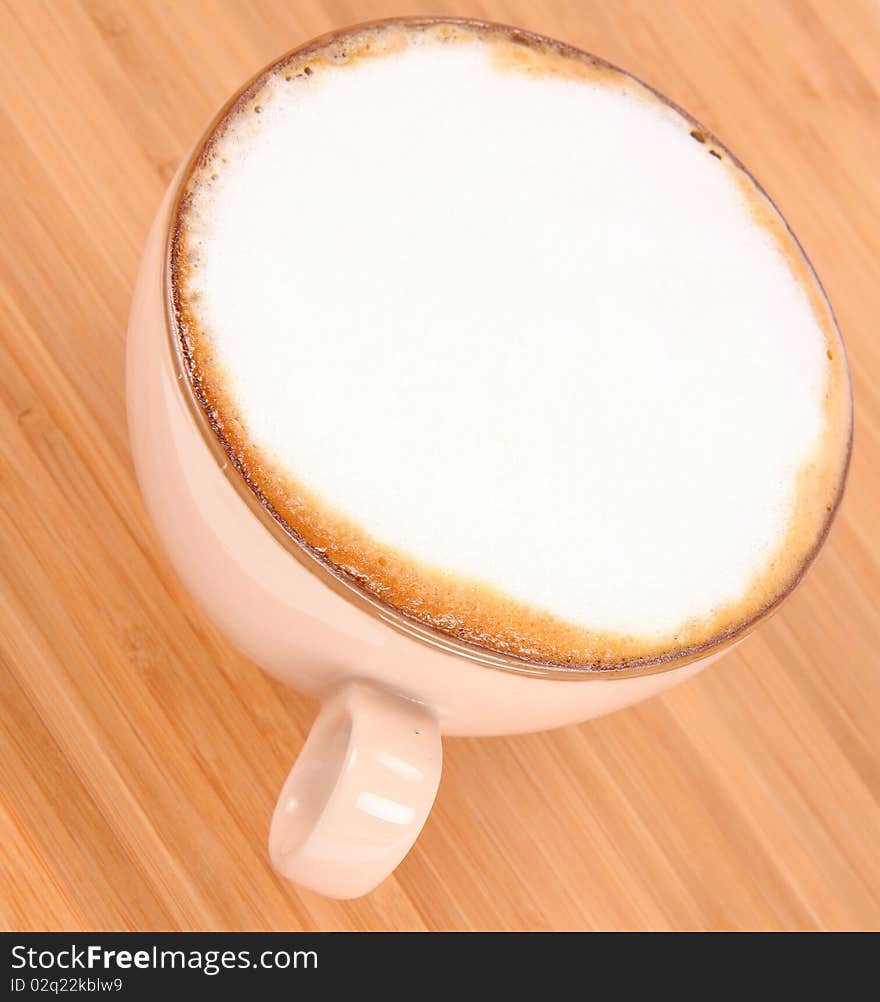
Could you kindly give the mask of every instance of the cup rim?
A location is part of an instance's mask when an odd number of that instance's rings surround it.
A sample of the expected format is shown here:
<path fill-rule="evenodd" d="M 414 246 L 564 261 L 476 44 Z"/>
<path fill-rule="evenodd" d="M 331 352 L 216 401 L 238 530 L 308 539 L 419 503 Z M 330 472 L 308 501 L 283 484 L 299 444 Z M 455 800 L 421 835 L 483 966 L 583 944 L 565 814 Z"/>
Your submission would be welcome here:
<path fill-rule="evenodd" d="M 268 61 L 232 94 L 214 114 L 176 175 L 172 188 L 163 249 L 163 302 L 167 341 L 178 384 L 194 423 L 222 474 L 279 544 L 311 573 L 351 604 L 411 639 L 488 668 L 537 678 L 574 681 L 624 679 L 673 671 L 729 649 L 774 613 L 800 583 L 821 549 L 836 518 L 846 486 L 853 446 L 853 397 L 846 349 L 834 311 L 815 268 L 777 205 L 743 163 L 717 136 L 683 108 L 635 75 L 590 52 L 564 42 L 508 24 L 481 19 L 439 16 L 401 16 L 365 21 L 324 32 Z M 307 54 L 355 33 L 385 27 L 429 27 L 433 25 L 452 25 L 499 32 L 590 60 L 639 84 L 686 120 L 748 178 L 779 217 L 827 308 L 842 351 L 849 390 L 849 428 L 845 458 L 835 496 L 814 544 L 787 587 L 746 620 L 715 635 L 703 643 L 654 656 L 596 665 L 567 665 L 533 660 L 518 655 L 504 654 L 458 638 L 428 626 L 370 594 L 316 551 L 260 501 L 238 468 L 237 461 L 218 436 L 194 391 L 181 349 L 174 299 L 172 257 L 180 223 L 181 203 L 186 186 L 210 139 L 235 106 L 246 98 L 277 65 L 296 56 Z"/>

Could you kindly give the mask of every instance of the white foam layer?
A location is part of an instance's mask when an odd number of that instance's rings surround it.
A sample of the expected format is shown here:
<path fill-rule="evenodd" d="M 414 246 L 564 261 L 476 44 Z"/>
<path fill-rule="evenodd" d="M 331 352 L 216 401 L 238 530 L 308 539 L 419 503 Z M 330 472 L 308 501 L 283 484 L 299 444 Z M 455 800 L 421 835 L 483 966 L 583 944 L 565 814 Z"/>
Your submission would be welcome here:
<path fill-rule="evenodd" d="M 817 445 L 822 427 L 826 345 L 804 294 L 769 236 L 755 224 L 729 170 L 689 136 L 690 124 L 656 101 L 596 84 L 498 70 L 483 43 L 445 45 L 426 41 L 393 55 L 271 84 L 260 114 L 243 114 L 221 140 L 220 180 L 200 193 L 188 222 L 200 256 L 189 287 L 253 439 L 291 473 L 375 537 L 433 565 L 491 583 L 510 595 L 594 630 L 664 634 L 741 596 L 784 538 L 798 469 Z"/>

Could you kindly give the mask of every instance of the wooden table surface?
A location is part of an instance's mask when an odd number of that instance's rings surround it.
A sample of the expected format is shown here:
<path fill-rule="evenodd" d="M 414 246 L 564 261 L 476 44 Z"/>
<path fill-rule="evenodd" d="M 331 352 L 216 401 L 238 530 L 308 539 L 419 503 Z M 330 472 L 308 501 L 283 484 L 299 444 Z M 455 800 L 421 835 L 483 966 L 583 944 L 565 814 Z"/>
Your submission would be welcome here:
<path fill-rule="evenodd" d="M 18 0 L 0 11 L 0 697 L 0 926 L 15 929 L 877 929 L 880 925 L 880 317 L 880 7 L 869 0 L 498 0 L 404 5 L 405 11 L 465 14 L 507 21 L 573 42 L 633 71 L 705 121 L 747 163 L 793 224 L 825 284 L 848 344 L 857 402 L 856 446 L 846 501 L 830 542 L 808 579 L 778 615 L 717 667 L 661 698 L 592 723 L 528 737 L 445 741 L 445 771 L 436 805 L 418 844 L 390 881 L 364 900 L 339 903 L 297 890 L 276 877 L 266 860 L 266 832 L 276 795 L 316 711 L 315 704 L 274 682 L 234 651 L 189 599 L 157 543 L 138 496 L 126 439 L 123 384 L 124 333 L 133 278 L 150 219 L 179 160 L 219 103 L 273 55 L 331 27 L 402 11 L 400 6 L 356 0 L 54 0 Z"/>

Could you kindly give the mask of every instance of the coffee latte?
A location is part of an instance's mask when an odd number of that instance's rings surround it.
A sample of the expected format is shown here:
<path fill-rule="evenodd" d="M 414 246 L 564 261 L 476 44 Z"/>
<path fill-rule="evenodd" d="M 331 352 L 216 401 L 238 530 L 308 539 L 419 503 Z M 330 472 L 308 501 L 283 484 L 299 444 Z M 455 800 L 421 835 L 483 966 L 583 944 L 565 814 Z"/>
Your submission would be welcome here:
<path fill-rule="evenodd" d="M 260 77 L 223 115 L 200 151 L 183 186 L 171 248 L 171 285 L 180 351 L 193 394 L 242 479 L 287 533 L 357 589 L 425 626 L 490 651 L 547 665 L 613 670 L 676 658 L 733 637 L 775 605 L 795 584 L 826 533 L 842 487 L 851 433 L 849 384 L 844 354 L 829 307 L 803 253 L 768 199 L 717 140 L 646 87 L 586 54 L 511 30 L 450 22 L 414 22 L 356 29 L 288 56 Z"/>

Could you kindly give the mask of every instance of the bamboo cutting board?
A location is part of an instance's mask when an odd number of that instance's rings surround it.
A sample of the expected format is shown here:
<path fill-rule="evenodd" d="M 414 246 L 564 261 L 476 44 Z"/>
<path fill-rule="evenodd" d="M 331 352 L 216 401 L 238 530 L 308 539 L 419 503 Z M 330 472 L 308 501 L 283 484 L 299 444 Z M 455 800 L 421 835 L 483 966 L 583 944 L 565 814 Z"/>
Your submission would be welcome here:
<path fill-rule="evenodd" d="M 332 27 L 401 11 L 370 0 L 138 0 L 18 0 L 0 11 L 0 689 L 0 925 L 9 929 L 880 929 L 880 344 L 875 323 L 880 311 L 880 7 L 868 0 L 529 0 L 411 4 L 405 12 L 466 14 L 510 22 L 577 44 L 633 71 L 704 121 L 747 163 L 792 223 L 825 284 L 849 347 L 857 404 L 856 445 L 847 499 L 824 556 L 782 611 L 718 666 L 662 698 L 589 724 L 528 737 L 445 741 L 445 771 L 437 803 L 418 844 L 393 878 L 368 898 L 340 904 L 291 887 L 270 870 L 264 845 L 273 802 L 317 707 L 273 681 L 233 651 L 187 596 L 158 546 L 138 497 L 126 440 L 123 388 L 124 331 L 133 278 L 150 219 L 179 160 L 222 100 L 272 56 Z"/>

